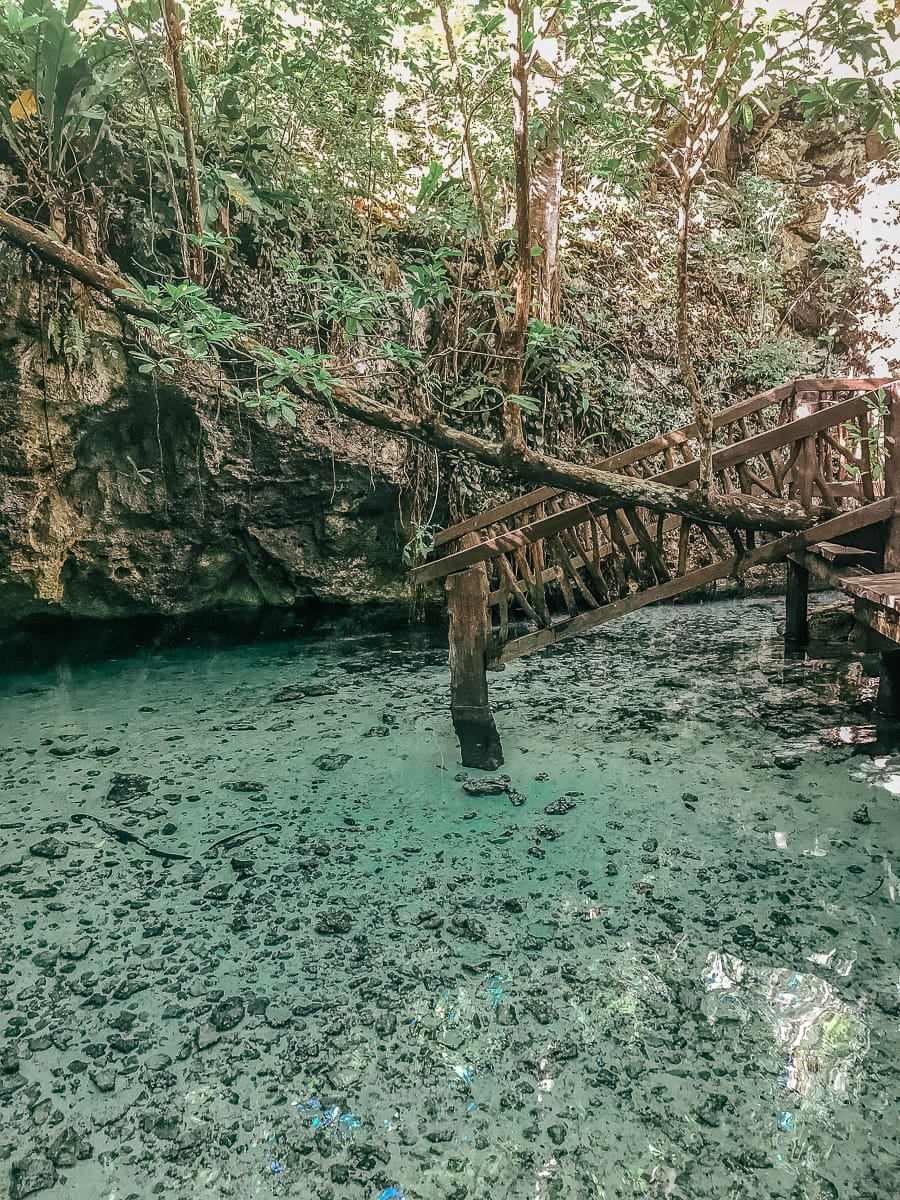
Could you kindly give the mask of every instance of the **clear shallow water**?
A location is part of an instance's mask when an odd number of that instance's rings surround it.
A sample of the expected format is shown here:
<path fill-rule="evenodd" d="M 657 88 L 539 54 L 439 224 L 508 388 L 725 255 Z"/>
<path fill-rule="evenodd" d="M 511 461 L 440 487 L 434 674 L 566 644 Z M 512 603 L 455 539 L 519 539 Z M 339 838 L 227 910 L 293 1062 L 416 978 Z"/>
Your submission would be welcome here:
<path fill-rule="evenodd" d="M 466 795 L 448 717 L 442 642 L 390 633 L 227 646 L 180 646 L 7 674 L 0 685 L 0 1161 L 0 1184 L 18 1197 L 291 1197 L 430 1200 L 638 1197 L 883 1200 L 897 1194 L 900 983 L 897 959 L 900 758 L 842 744 L 840 727 L 869 722 L 863 661 L 785 661 L 775 628 L 780 604 L 759 600 L 645 611 L 491 679 L 511 787 L 528 798 Z"/>

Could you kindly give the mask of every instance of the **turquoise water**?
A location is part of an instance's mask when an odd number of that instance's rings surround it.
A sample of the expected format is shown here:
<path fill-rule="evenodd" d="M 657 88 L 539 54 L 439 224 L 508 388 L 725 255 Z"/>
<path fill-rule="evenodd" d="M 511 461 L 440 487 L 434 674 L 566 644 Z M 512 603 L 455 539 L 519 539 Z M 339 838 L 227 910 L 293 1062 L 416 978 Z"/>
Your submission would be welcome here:
<path fill-rule="evenodd" d="M 465 792 L 449 720 L 443 640 L 338 627 L 329 635 L 229 645 L 211 638 L 92 657 L 84 645 L 48 667 L 9 667 L 0 687 L 2 782 L 0 878 L 0 1187 L 20 1197 L 193 1198 L 293 1196 L 321 1200 L 517 1200 L 673 1197 L 694 1200 L 885 1200 L 897 1193 L 897 1104 L 900 1097 L 900 976 L 897 963 L 900 758 L 882 745 L 853 745 L 871 721 L 872 663 L 858 658 L 786 660 L 776 632 L 777 601 L 749 600 L 646 611 L 491 677 L 508 790 L 482 797 Z"/>

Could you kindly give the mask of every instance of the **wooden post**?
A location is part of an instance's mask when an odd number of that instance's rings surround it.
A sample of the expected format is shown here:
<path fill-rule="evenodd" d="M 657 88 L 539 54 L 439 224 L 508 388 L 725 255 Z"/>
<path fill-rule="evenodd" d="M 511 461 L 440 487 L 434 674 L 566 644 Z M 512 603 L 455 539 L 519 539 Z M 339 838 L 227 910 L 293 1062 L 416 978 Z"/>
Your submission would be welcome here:
<path fill-rule="evenodd" d="M 889 412 L 885 420 L 884 471 L 884 490 L 886 498 L 893 497 L 900 501 L 900 439 L 900 386 L 894 384 L 885 389 Z M 881 651 L 880 663 L 879 691 L 875 706 L 878 712 L 891 716 L 900 716 L 900 650 Z M 900 572 L 900 513 L 895 512 L 888 521 L 885 533 L 884 560 L 884 573 Z"/>
<path fill-rule="evenodd" d="M 875 706 L 877 712 L 895 718 L 900 716 L 900 650 L 889 650 L 880 652 L 879 688 Z"/>
<path fill-rule="evenodd" d="M 445 584 L 449 618 L 449 654 L 451 681 L 451 715 L 460 746 L 462 766 L 492 771 L 503 763 L 503 752 L 489 704 L 486 665 L 490 637 L 487 570 L 483 562 L 468 569 L 448 576 Z M 460 538 L 459 549 L 480 544 L 476 534 L 467 534 Z"/>
<path fill-rule="evenodd" d="M 816 475 L 817 461 L 816 452 L 817 446 L 816 435 L 803 439 L 792 473 L 791 496 L 796 499 L 809 511 L 812 504 L 814 481 Z M 805 390 L 795 392 L 793 417 L 797 419 L 811 415 L 821 407 L 821 395 L 818 391 Z"/>
<path fill-rule="evenodd" d="M 808 611 L 809 573 L 808 569 L 789 558 L 787 564 L 786 614 L 785 640 L 798 645 L 804 645 L 808 640 Z"/>

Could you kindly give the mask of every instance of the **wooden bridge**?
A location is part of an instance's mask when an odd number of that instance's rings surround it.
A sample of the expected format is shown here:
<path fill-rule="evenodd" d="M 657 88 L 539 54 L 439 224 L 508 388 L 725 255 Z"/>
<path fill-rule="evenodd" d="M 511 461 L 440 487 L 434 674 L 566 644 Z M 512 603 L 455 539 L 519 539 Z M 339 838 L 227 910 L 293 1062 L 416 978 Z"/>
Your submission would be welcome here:
<path fill-rule="evenodd" d="M 435 540 L 435 557 L 411 573 L 418 583 L 444 578 L 450 622 L 451 710 L 465 765 L 490 770 L 502 763 L 502 750 L 489 705 L 486 671 L 653 603 L 704 589 L 719 579 L 743 575 L 751 566 L 788 561 L 787 636 L 795 642 L 805 639 L 807 591 L 811 572 L 856 596 L 858 615 L 884 642 L 882 691 L 900 696 L 900 522 L 892 522 L 896 496 L 900 494 L 900 453 L 890 456 L 892 404 L 900 395 L 900 385 L 889 379 L 799 379 L 716 412 L 713 466 L 716 490 L 760 499 L 800 501 L 811 517 L 810 528 L 783 536 L 731 529 L 677 515 L 661 515 L 544 487 L 506 502 L 439 533 Z M 699 449 L 694 425 L 686 425 L 595 463 L 596 467 L 686 489 L 698 487 Z"/>

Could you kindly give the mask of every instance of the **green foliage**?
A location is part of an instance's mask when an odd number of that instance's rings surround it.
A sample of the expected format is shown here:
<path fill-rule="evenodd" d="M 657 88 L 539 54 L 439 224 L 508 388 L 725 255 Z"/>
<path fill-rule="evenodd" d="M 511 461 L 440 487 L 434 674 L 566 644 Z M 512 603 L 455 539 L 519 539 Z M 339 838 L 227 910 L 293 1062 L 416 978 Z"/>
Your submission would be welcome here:
<path fill-rule="evenodd" d="M 206 290 L 199 285 L 187 282 L 145 286 L 130 279 L 131 291 L 118 290 L 117 294 L 125 296 L 138 296 L 156 309 L 159 314 L 159 319 L 136 318 L 135 325 L 175 352 L 193 361 L 209 359 L 214 349 L 229 344 L 237 334 L 249 332 L 254 326 L 235 315 L 226 312 L 209 300 Z"/>
<path fill-rule="evenodd" d="M 440 527 L 434 524 L 414 522 L 412 526 L 411 535 L 403 549 L 402 558 L 404 565 L 411 567 L 425 561 L 434 548 L 434 537 Z"/>
<path fill-rule="evenodd" d="M 732 334 L 730 338 L 734 346 L 735 356 L 732 365 L 732 371 L 736 380 L 747 386 L 754 392 L 761 392 L 777 386 L 791 378 L 804 375 L 813 366 L 809 350 L 801 340 L 795 337 L 774 334 L 766 335 L 756 344 L 744 337 Z"/>
<path fill-rule="evenodd" d="M 72 0 L 65 11 L 49 0 L 23 0 L 21 6 L 9 0 L 0 15 L 0 79 L 4 96 L 14 98 L 0 105 L 0 127 L 13 153 L 26 169 L 38 176 L 58 196 L 68 182 L 80 182 L 89 173 L 108 133 L 106 121 L 118 84 L 127 69 L 124 47 L 99 35 L 83 36 L 73 23 L 84 7 L 84 0 Z"/>
<path fill-rule="evenodd" d="M 883 386 L 864 396 L 868 415 L 868 419 L 863 429 L 852 422 L 847 422 L 842 427 L 844 434 L 851 445 L 856 448 L 858 457 L 862 462 L 864 455 L 868 457 L 872 477 L 876 482 L 883 477 L 886 456 L 889 448 L 894 445 L 894 439 L 885 433 L 887 420 L 890 415 L 890 407 Z M 854 463 L 846 464 L 846 470 L 857 480 L 862 476 L 863 468 Z"/>
<path fill-rule="evenodd" d="M 72 366 L 81 368 L 87 364 L 90 348 L 87 336 L 83 326 L 77 315 L 58 310 L 50 313 L 47 324 L 47 335 L 52 353 Z"/>

